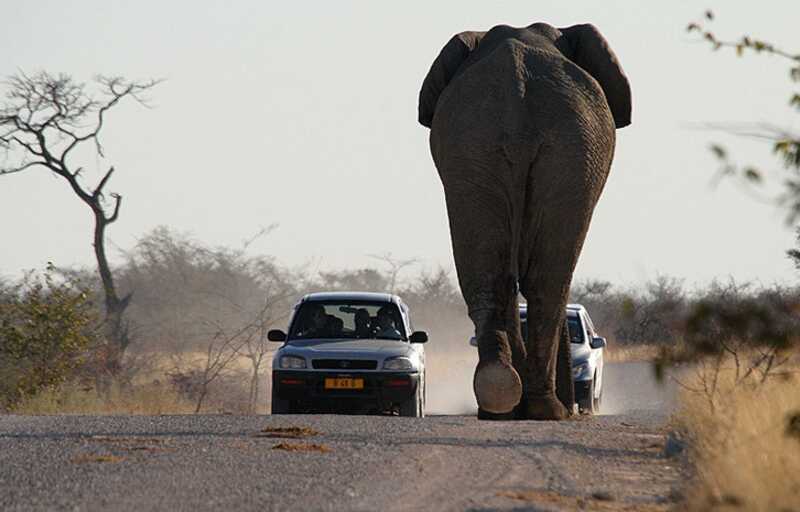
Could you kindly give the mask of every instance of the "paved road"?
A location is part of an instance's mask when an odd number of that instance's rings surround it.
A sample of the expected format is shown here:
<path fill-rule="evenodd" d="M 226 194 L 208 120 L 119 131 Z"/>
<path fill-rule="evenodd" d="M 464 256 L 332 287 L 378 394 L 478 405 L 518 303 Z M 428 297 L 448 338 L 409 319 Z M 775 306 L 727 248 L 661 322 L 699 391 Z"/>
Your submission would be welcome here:
<path fill-rule="evenodd" d="M 14 510 L 450 510 L 667 510 L 673 490 L 680 485 L 681 464 L 660 454 L 664 440 L 663 426 L 670 408 L 670 391 L 653 388 L 647 365 L 609 365 L 606 402 L 616 413 L 562 422 L 478 422 L 473 416 L 433 416 L 422 419 L 348 416 L 221 416 L 99 417 L 61 416 L 40 417 L 0 416 L 0 510 Z M 262 429 L 291 426 L 311 428 L 318 433 L 302 439 L 260 438 Z M 281 444 L 311 451 L 275 449 Z"/>

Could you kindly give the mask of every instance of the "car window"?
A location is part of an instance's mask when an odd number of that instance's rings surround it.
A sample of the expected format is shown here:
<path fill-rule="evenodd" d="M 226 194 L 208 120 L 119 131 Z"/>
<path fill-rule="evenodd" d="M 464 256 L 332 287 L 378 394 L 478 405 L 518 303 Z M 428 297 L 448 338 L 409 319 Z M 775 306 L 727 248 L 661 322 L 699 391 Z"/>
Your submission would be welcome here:
<path fill-rule="evenodd" d="M 363 301 L 313 301 L 302 303 L 297 310 L 292 321 L 288 340 L 311 339 L 375 339 L 406 340 L 405 327 L 399 310 L 394 303 L 378 303 Z"/>
<path fill-rule="evenodd" d="M 568 327 L 569 325 L 570 341 L 573 343 L 584 343 L 584 331 L 581 325 L 580 319 L 578 315 L 567 315 Z"/>
<path fill-rule="evenodd" d="M 593 337 L 597 336 L 593 323 L 590 318 L 588 314 L 584 312 L 583 314 L 586 324 L 589 335 Z"/>
<path fill-rule="evenodd" d="M 583 329 L 581 328 L 580 321 L 577 316 L 568 315 L 567 317 L 569 329 L 570 339 L 571 343 L 584 343 L 584 338 Z M 521 332 L 523 341 L 528 339 L 528 332 L 527 317 L 521 320 Z"/>

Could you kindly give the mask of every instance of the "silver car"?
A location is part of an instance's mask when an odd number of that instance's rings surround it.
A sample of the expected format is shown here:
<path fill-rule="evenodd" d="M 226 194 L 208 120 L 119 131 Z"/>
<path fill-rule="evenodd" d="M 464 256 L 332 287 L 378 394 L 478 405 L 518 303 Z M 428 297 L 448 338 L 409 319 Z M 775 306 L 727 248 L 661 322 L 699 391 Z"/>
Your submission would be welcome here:
<path fill-rule="evenodd" d="M 599 412 L 603 394 L 603 373 L 604 367 L 603 354 L 607 343 L 605 338 L 599 336 L 596 332 L 593 324 L 585 307 L 579 304 L 568 304 L 566 312 L 566 316 L 569 328 L 573 376 L 576 402 L 580 411 L 585 414 L 593 414 Z M 527 323 L 527 304 L 519 304 L 521 327 L 523 339 L 527 339 L 528 328 Z M 471 345 L 478 346 L 474 336 L 470 341 Z"/>
<path fill-rule="evenodd" d="M 361 292 L 326 292 L 307 295 L 295 306 L 288 332 L 273 330 L 268 333 L 268 339 L 284 343 L 274 355 L 272 375 L 272 414 L 315 412 L 394 413 L 404 416 L 424 417 L 425 395 L 425 354 L 423 344 L 429 339 L 425 331 L 414 331 L 406 304 L 396 295 Z"/>

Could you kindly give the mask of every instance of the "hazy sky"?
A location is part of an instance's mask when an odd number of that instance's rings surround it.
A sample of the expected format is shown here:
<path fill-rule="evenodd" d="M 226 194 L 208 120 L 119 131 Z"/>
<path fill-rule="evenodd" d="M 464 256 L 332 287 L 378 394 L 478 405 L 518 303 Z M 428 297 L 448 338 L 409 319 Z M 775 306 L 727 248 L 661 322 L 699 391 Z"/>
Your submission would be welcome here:
<path fill-rule="evenodd" d="M 770 283 L 798 278 L 783 252 L 793 245 L 793 233 L 783 225 L 780 211 L 752 199 L 732 182 L 710 187 L 716 164 L 708 149 L 710 141 L 726 142 L 738 161 L 778 168 L 768 146 L 699 127 L 704 123 L 767 122 L 798 129 L 787 103 L 790 87 L 787 62 L 768 57 L 737 58 L 730 52 L 715 53 L 683 29 L 708 7 L 716 11 L 715 32 L 730 39 L 746 32 L 800 52 L 796 21 L 800 18 L 800 2 L 643 1 L 366 2 L 164 1 L 58 1 L 0 2 L 6 6 L 0 26 L 0 74 L 49 70 L 88 80 L 98 73 L 139 79 L 166 78 L 151 94 L 155 108 L 148 110 L 130 101 L 111 111 L 104 134 L 107 162 L 92 156 L 81 162 L 93 181 L 112 163 L 118 170 L 107 188 L 125 196 L 120 218 L 107 232 L 114 246 L 128 250 L 150 229 L 162 224 L 214 245 L 237 246 L 263 227 L 277 222 L 278 228 L 252 245 L 252 252 L 275 255 L 284 264 L 331 268 L 377 265 L 368 255 L 389 252 L 399 258 L 419 258 L 425 267 L 453 266 L 443 192 L 428 150 L 428 130 L 416 123 L 418 89 L 432 61 L 452 34 L 464 30 L 485 30 L 498 23 L 523 26 L 540 20 L 559 27 L 591 21 L 606 35 L 630 79 L 633 92 L 633 125 L 620 131 L 613 170 L 595 215 L 575 276 L 635 284 L 662 274 L 684 277 L 692 285 L 727 276 Z M 0 178 L 0 207 L 4 234 L 0 252 L 0 275 L 16 277 L 22 269 L 42 268 L 48 259 L 60 265 L 92 264 L 90 213 L 63 182 L 40 168 Z"/>

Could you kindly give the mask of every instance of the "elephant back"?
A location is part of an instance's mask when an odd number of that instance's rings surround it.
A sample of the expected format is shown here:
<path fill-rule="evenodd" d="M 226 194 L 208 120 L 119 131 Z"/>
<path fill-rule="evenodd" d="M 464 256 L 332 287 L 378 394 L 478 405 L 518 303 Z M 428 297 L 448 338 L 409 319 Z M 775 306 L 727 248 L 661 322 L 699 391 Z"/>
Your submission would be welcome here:
<path fill-rule="evenodd" d="M 507 37 L 494 41 L 487 38 L 491 32 L 482 41 L 480 46 L 466 62 L 439 97 L 431 130 L 431 143 L 434 154 L 440 151 L 453 152 L 488 147 L 503 147 L 508 157 L 513 160 L 531 158 L 535 148 L 549 140 L 555 142 L 565 132 L 583 132 L 602 135 L 602 139 L 614 141 L 614 122 L 601 88 L 594 78 L 566 57 L 552 44 L 537 39 L 522 41 L 517 38 Z"/>

